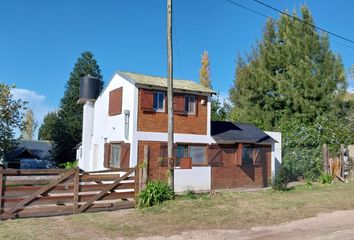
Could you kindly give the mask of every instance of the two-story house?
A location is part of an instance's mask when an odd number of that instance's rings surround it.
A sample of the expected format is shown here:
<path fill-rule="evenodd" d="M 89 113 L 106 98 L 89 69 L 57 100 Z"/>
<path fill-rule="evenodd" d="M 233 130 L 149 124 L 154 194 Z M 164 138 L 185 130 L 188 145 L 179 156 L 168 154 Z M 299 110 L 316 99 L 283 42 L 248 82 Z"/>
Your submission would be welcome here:
<path fill-rule="evenodd" d="M 250 124 L 211 121 L 211 98 L 214 93 L 212 90 L 192 81 L 184 80 L 174 80 L 174 114 L 175 190 L 179 192 L 189 189 L 205 191 L 222 188 L 261 187 L 267 185 L 274 171 L 281 161 L 281 133 L 266 133 Z M 131 167 L 144 162 L 144 147 L 149 146 L 149 179 L 166 179 L 167 165 L 167 100 L 166 91 L 167 82 L 166 78 L 118 71 L 96 99 L 95 93 L 92 98 L 82 93 L 81 99 L 84 103 L 83 134 L 82 144 L 78 151 L 79 167 L 87 171 Z M 81 92 L 93 92 L 90 85 L 94 79 L 88 77 L 82 80 Z"/>

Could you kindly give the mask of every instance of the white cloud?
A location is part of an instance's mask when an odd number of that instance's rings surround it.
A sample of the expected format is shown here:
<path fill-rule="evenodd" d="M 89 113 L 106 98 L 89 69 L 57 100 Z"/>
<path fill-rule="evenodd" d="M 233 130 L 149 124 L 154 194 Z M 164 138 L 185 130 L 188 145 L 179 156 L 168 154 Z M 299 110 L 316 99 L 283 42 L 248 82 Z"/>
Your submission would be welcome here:
<path fill-rule="evenodd" d="M 36 132 L 35 135 L 35 139 L 37 134 L 39 126 L 42 124 L 44 116 L 49 112 L 54 110 L 56 109 L 52 106 L 48 105 L 46 102 L 47 97 L 36 92 L 28 89 L 13 88 L 11 91 L 15 99 L 21 99 L 28 102 L 27 107 L 33 110 L 36 119 L 38 123 L 38 127 Z M 16 135 L 20 135 L 18 131 L 16 131 Z"/>
<path fill-rule="evenodd" d="M 352 93 L 354 93 L 354 87 L 349 87 L 347 90 L 347 92 Z"/>

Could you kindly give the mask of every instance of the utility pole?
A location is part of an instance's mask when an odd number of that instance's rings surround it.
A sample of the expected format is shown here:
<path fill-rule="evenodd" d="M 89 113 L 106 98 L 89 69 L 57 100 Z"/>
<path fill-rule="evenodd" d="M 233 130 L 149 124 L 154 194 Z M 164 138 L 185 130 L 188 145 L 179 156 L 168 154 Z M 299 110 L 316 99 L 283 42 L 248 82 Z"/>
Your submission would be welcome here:
<path fill-rule="evenodd" d="M 167 89 L 168 111 L 168 184 L 174 192 L 174 158 L 173 154 L 174 138 L 174 123 L 173 100 L 173 62 L 172 39 L 172 0 L 167 0 L 167 58 L 168 62 L 167 67 Z"/>

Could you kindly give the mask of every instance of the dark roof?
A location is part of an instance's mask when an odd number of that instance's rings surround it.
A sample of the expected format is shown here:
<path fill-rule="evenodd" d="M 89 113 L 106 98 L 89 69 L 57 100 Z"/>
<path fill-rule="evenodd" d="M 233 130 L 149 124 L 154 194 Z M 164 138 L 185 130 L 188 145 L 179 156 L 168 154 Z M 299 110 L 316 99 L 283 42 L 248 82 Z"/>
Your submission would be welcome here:
<path fill-rule="evenodd" d="M 18 145 L 13 151 L 6 154 L 5 155 L 5 161 L 9 161 L 20 158 L 26 158 L 45 159 L 50 159 L 49 154 L 50 149 L 51 151 L 52 145 L 49 141 L 44 141 L 24 140 L 20 140 Z"/>
<path fill-rule="evenodd" d="M 222 144 L 241 143 L 249 143 L 270 144 L 276 142 L 276 141 L 260 129 L 255 126 L 251 124 L 241 123 L 237 123 L 221 121 L 211 121 L 211 135 L 214 140 L 218 143 Z"/>

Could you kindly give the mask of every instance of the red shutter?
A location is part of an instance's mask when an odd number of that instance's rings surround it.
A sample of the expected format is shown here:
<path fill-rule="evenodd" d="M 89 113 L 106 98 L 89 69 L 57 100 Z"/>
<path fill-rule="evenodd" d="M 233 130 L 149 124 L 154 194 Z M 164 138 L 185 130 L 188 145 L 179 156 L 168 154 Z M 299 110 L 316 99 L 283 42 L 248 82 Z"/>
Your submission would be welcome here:
<path fill-rule="evenodd" d="M 239 143 L 237 147 L 237 150 L 235 156 L 236 154 L 235 158 L 236 156 L 236 164 L 237 166 L 241 166 L 242 164 L 242 154 L 243 144 L 241 143 Z"/>
<path fill-rule="evenodd" d="M 103 163 L 105 168 L 110 168 L 110 154 L 111 144 L 107 143 L 105 143 L 104 146 L 104 163 Z"/>
<path fill-rule="evenodd" d="M 212 144 L 208 146 L 207 155 L 209 165 L 216 167 L 221 166 L 222 166 L 223 162 L 223 153 L 222 149 L 219 145 L 215 144 Z"/>
<path fill-rule="evenodd" d="M 114 90 L 110 91 L 109 96 L 109 106 L 108 115 L 111 116 L 118 115 L 122 113 L 122 102 L 123 88 L 121 87 Z"/>
<path fill-rule="evenodd" d="M 198 116 L 198 106 L 200 101 L 199 100 L 198 96 L 195 96 L 195 115 Z"/>
<path fill-rule="evenodd" d="M 186 114 L 185 107 L 185 96 L 180 94 L 176 94 L 175 96 L 174 94 L 174 112 L 177 114 L 183 115 Z"/>
<path fill-rule="evenodd" d="M 141 92 L 141 101 L 140 99 L 141 109 L 144 111 L 153 111 L 153 91 L 146 90 L 142 89 Z"/>
<path fill-rule="evenodd" d="M 122 143 L 121 146 L 121 150 L 120 163 L 120 167 L 123 168 L 129 168 L 130 162 L 130 143 Z"/>

